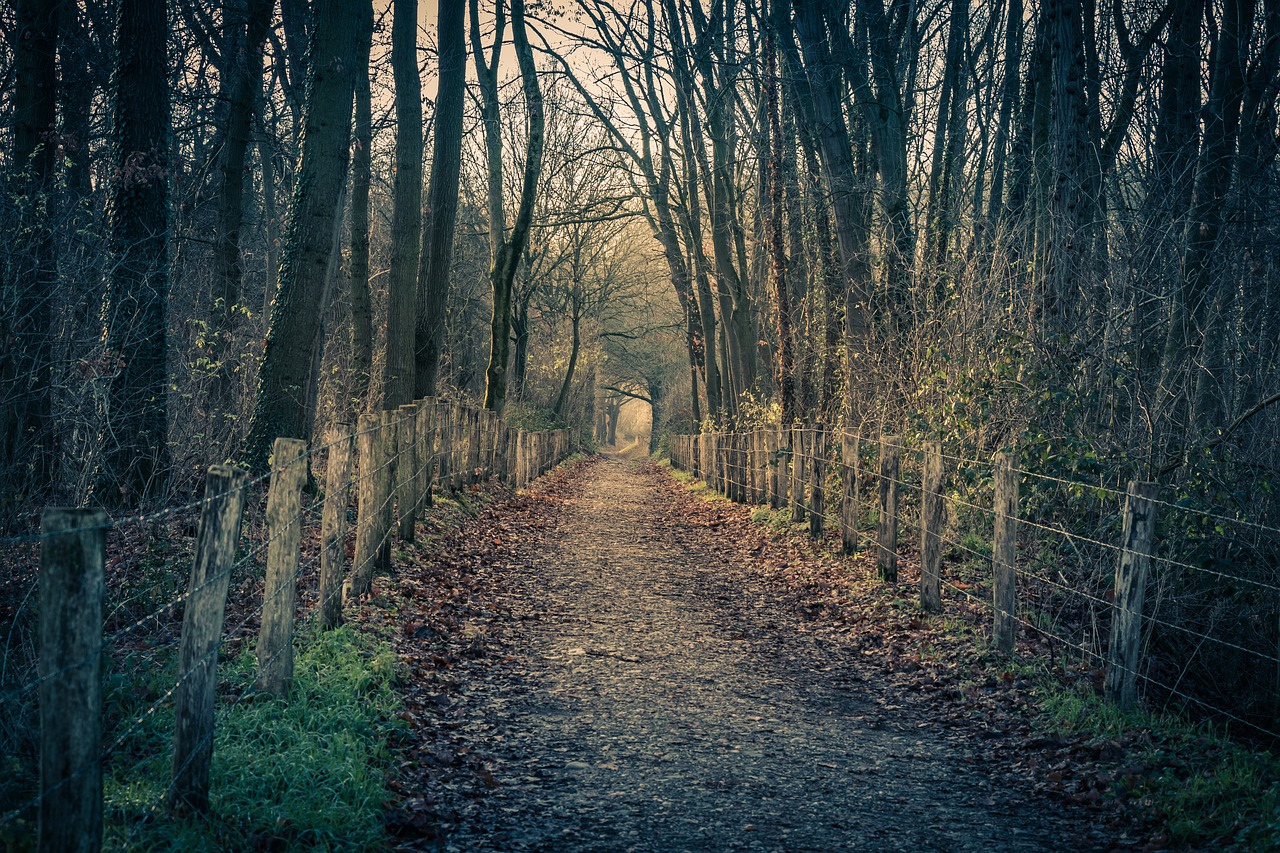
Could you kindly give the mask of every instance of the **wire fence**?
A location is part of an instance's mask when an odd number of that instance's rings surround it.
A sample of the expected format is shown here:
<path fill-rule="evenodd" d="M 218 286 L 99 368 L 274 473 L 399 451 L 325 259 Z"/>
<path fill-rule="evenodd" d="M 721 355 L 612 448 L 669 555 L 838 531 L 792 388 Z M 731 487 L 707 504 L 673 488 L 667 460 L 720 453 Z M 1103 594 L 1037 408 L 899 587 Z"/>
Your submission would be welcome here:
<path fill-rule="evenodd" d="M 228 643 L 254 640 L 258 681 L 217 712 L 228 715 L 249 694 L 288 696 L 295 641 L 306 632 L 340 625 L 343 608 L 369 596 L 375 571 L 390 568 L 392 539 L 413 541 L 416 522 L 432 503 L 432 495 L 493 479 L 520 490 L 574 451 L 569 430 L 532 432 L 510 428 L 494 413 L 431 397 L 394 411 L 363 415 L 357 427 L 342 429 L 318 446 L 278 438 L 270 472 L 254 478 L 226 465 L 211 468 L 203 499 L 148 514 L 112 518 L 97 510 L 45 510 L 42 532 L 0 540 L 0 552 L 28 563 L 11 573 L 27 585 L 9 590 L 14 604 L 0 663 L 0 746 L 13 764 L 0 786 L 0 835 L 23 845 L 37 826 L 42 849 L 58 849 L 60 840 L 101 836 L 102 768 L 125 757 L 126 746 L 142 728 L 162 715 L 173 731 L 173 771 L 167 785 L 125 834 L 129 839 L 158 814 L 207 810 L 218 660 Z M 177 660 L 176 674 L 107 724 L 102 723 L 104 663 L 133 649 L 150 661 Z M 187 585 L 179 590 L 172 567 L 188 560 L 192 568 Z M 324 493 L 307 491 L 308 473 L 325 474 Z M 138 575 L 142 563 L 154 564 L 134 588 L 114 581 Z"/>
<path fill-rule="evenodd" d="M 921 606 L 933 611 L 944 607 L 943 596 L 968 604 L 963 610 L 988 625 L 995 646 L 1032 654 L 1040 637 L 1084 668 L 1104 670 L 1107 696 L 1127 706 L 1142 696 L 1150 705 L 1198 712 L 1232 725 L 1239 734 L 1278 739 L 1280 714 L 1280 527 L 1162 498 L 1154 484 L 1131 483 L 1128 489 L 1030 470 L 1006 452 L 987 459 L 946 448 L 939 442 L 908 442 L 897 436 L 861 434 L 797 425 L 793 428 L 766 427 L 746 432 L 715 432 L 671 437 L 671 463 L 736 502 L 767 505 L 805 523 L 815 540 L 837 540 L 843 553 L 874 559 L 880 578 L 896 584 L 901 563 L 920 586 Z"/>

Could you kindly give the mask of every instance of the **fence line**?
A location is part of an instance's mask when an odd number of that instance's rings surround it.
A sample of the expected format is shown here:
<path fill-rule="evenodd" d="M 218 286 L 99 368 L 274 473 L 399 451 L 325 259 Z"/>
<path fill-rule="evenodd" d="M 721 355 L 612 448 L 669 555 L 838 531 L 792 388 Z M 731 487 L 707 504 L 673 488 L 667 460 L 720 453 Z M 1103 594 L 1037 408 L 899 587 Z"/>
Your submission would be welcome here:
<path fill-rule="evenodd" d="M 259 622 L 257 689 L 243 691 L 231 707 L 249 693 L 267 691 L 286 698 L 292 675 L 293 640 L 313 621 L 328 629 L 341 622 L 341 609 L 366 595 L 376 565 L 389 568 L 391 540 L 413 541 L 415 521 L 432 502 L 432 491 L 454 491 L 491 479 L 521 490 L 570 454 L 576 447 L 569 430 L 531 431 L 511 429 L 493 413 L 429 397 L 392 411 L 363 417 L 358 430 L 338 429 L 325 444 L 313 447 L 288 439 L 277 439 L 271 473 L 253 478 L 230 466 L 213 466 L 203 498 L 181 506 L 113 520 L 98 511 L 48 509 L 41 533 L 0 540 L 0 546 L 41 543 L 41 566 L 22 606 L 38 586 L 42 599 L 72 583 L 84 599 L 62 596 L 75 605 L 70 615 L 42 606 L 38 676 L 0 694 L 0 710 L 39 688 L 42 719 L 40 791 L 23 805 L 0 816 L 3 824 L 37 808 L 40 849 L 57 849 L 66 838 L 102 838 L 101 780 L 104 763 L 160 708 L 174 701 L 174 760 L 170 782 L 142 820 L 164 807 L 178 814 L 208 810 L 208 769 L 212 755 L 217 659 L 224 641 L 242 635 L 256 618 Z M 201 513 L 187 589 L 143 616 L 109 632 L 103 630 L 107 533 L 172 519 L 197 509 Z M 116 727 L 109 744 L 103 749 L 101 654 L 147 624 L 160 624 L 182 607 L 184 611 L 178 677 L 136 717 Z M 226 631 L 225 608 L 230 577 L 265 554 L 267 567 L 260 602 Z M 324 453 L 348 453 L 346 471 L 328 471 L 325 500 L 303 498 L 307 468 Z M 247 496 L 268 480 L 261 534 L 238 559 Z M 358 494 L 355 530 L 366 553 L 347 563 L 343 542 L 352 491 Z M 304 607 L 297 599 L 297 586 L 304 573 L 320 568 L 316 600 Z M 313 555 L 303 560 L 305 531 L 314 529 L 323 522 Z M 89 692 L 69 702 L 66 691 L 83 681 Z M 86 573 L 78 568 L 85 558 L 97 568 Z M 357 444 L 367 453 L 349 453 Z"/>
<path fill-rule="evenodd" d="M 1159 553 L 1154 531 L 1157 512 L 1176 512 L 1245 527 L 1262 535 L 1280 534 L 1280 528 L 1159 500 L 1156 485 L 1132 482 L 1127 492 L 1099 483 L 1087 483 L 1027 470 L 1007 453 L 986 461 L 949 452 L 936 440 L 915 446 L 898 437 L 822 429 L 820 425 L 797 425 L 793 428 L 767 427 L 745 432 L 724 431 L 671 436 L 669 443 L 671 463 L 736 502 L 791 509 L 790 518 L 798 523 L 808 520 L 811 537 L 822 540 L 822 524 L 811 516 L 832 509 L 845 553 L 874 553 L 883 580 L 896 582 L 899 528 L 911 530 L 921 553 L 921 605 L 929 611 L 941 609 L 941 587 L 984 605 L 998 650 L 1012 653 L 1018 630 L 1038 633 L 1105 664 L 1107 697 L 1125 706 L 1137 702 L 1137 681 L 1271 736 L 1270 728 L 1149 675 L 1152 630 L 1161 629 L 1199 641 L 1193 656 L 1207 643 L 1257 661 L 1280 665 L 1280 637 L 1263 637 L 1262 648 L 1241 638 L 1216 636 L 1192 621 L 1167 619 L 1144 603 L 1150 567 L 1173 567 L 1271 592 L 1280 592 L 1280 584 Z M 1110 533 L 1085 533 L 1045 514 L 1055 503 L 1018 510 L 1018 483 L 1024 480 L 1079 490 L 1097 505 L 1097 517 L 1123 521 L 1119 539 L 1110 541 Z M 1060 582 L 1037 571 L 1033 561 L 1016 556 L 1018 541 L 1042 541 L 1046 536 L 1063 540 L 1079 555 L 1080 566 L 1101 583 L 1103 574 L 1094 569 L 1110 559 L 1114 564 L 1113 599 L 1098 591 L 1099 582 L 1076 586 L 1064 574 Z M 996 570 L 981 581 L 987 593 L 979 597 L 943 577 L 935 577 L 942 544 Z M 1112 632 L 1105 652 L 1058 637 L 1052 629 L 1067 612 L 1100 614 Z M 998 498 L 990 505 L 979 499 L 961 497 L 958 487 L 944 488 L 946 463 L 992 470 Z M 948 535 L 943 507 L 974 511 L 987 526 L 996 518 L 995 533 L 986 533 L 990 554 Z M 864 517 L 875 505 L 878 529 L 864 530 Z M 1280 709 L 1280 668 L 1271 667 L 1276 682 L 1272 695 Z M 902 474 L 894 467 L 899 455 L 913 461 Z M 1055 609 L 1032 620 L 1041 604 Z M 1107 502 L 1119 499 L 1124 504 L 1103 512 Z M 870 461 L 867 454 L 879 450 L 880 462 Z M 1010 484 L 1000 498 L 1001 476 Z M 866 483 L 880 486 L 877 496 Z M 913 511 L 903 513 L 904 499 Z"/>

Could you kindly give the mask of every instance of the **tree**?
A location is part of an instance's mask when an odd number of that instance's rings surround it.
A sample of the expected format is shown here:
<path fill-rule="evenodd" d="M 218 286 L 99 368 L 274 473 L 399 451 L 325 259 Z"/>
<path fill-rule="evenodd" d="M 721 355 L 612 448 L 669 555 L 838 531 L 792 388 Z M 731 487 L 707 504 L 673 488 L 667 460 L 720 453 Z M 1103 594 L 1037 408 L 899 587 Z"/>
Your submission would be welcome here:
<path fill-rule="evenodd" d="M 493 247 L 490 276 L 493 295 L 490 360 L 486 372 L 485 406 L 501 414 L 506 402 L 508 365 L 510 346 L 512 288 L 516 270 L 528 238 L 544 146 L 545 113 L 531 46 L 527 38 L 523 0 L 511 0 L 511 22 L 513 39 L 519 67 L 528 121 L 524 174 L 517 211 L 510 238 L 502 237 L 501 203 L 493 204 L 495 180 L 500 200 L 501 176 L 500 130 L 489 131 L 489 116 L 497 112 L 496 91 L 497 60 L 502 28 L 497 29 L 493 62 L 486 66 L 479 42 L 479 28 L 476 18 L 477 0 L 472 0 L 472 39 L 478 74 L 490 82 L 483 86 L 486 117 L 486 144 L 489 154 L 490 235 Z M 499 21 L 504 0 L 498 0 Z M 497 146 L 497 174 L 493 173 Z"/>
<path fill-rule="evenodd" d="M 169 457 L 167 425 L 167 317 L 169 278 L 168 239 L 169 235 L 168 184 L 172 167 L 169 150 L 170 116 L 166 46 L 167 19 L 164 0 L 121 0 L 117 28 L 115 85 L 112 96 L 114 166 L 109 217 L 111 263 L 103 312 L 104 361 L 116 367 L 107 388 L 95 498 L 106 505 L 129 505 L 162 496 L 167 484 Z"/>
<path fill-rule="evenodd" d="M 435 396 L 444 330 L 457 209 L 462 137 L 466 50 L 463 0 L 439 0 L 438 42 L 440 70 L 426 220 L 423 228 L 418 279 L 419 296 L 415 328 L 415 396 Z"/>
<path fill-rule="evenodd" d="M 53 238 L 50 228 L 56 147 L 53 137 L 56 118 L 58 4 L 24 0 L 17 4 L 13 152 L 16 180 L 6 190 L 21 213 L 16 225 L 15 261 L 0 291 L 0 427 L 0 474 L 17 493 L 43 492 L 52 484 L 56 462 L 57 434 L 51 422 L 52 366 L 52 301 L 56 275 Z M 8 515 L 7 499 L 0 502 L 0 513 Z"/>
<path fill-rule="evenodd" d="M 258 393 L 243 458 L 253 470 L 265 470 L 272 442 L 277 437 L 307 438 L 308 409 L 307 396 L 326 299 L 337 205 L 346 174 L 353 100 L 357 75 L 367 73 L 358 63 L 359 44 L 372 29 L 372 7 L 365 1 L 353 8 L 340 0 L 316 0 L 300 160 L 263 359 L 259 372 Z"/>
<path fill-rule="evenodd" d="M 391 258 L 388 291 L 387 337 L 383 384 L 383 406 L 389 410 L 412 401 L 414 389 L 414 340 L 418 269 L 420 260 L 423 133 L 421 89 L 417 59 L 417 0 L 395 0 L 392 40 L 392 59 L 396 90 L 395 110 L 397 118 Z"/>

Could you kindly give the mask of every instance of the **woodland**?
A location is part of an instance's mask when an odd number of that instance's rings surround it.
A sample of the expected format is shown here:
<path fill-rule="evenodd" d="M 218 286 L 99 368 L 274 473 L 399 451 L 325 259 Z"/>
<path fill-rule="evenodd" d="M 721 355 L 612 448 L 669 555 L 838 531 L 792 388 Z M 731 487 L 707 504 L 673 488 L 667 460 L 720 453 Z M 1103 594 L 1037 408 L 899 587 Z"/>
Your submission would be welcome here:
<path fill-rule="evenodd" d="M 1119 512 L 1103 500 L 1135 480 L 1157 483 L 1164 504 L 1158 546 L 1189 571 L 1159 575 L 1160 618 L 1203 634 L 1149 628 L 1145 638 L 1192 700 L 1268 734 L 1280 711 L 1280 221 L 1280 0 L 199 0 L 4 0 L 0 23 L 0 534 L 33 534 L 44 506 L 101 507 L 115 514 L 150 512 L 194 498 L 209 466 L 229 462 L 263 476 L 278 437 L 310 442 L 427 397 L 491 410 L 514 429 L 569 431 L 577 448 L 622 445 L 635 431 L 653 456 L 667 455 L 674 437 L 795 426 L 939 443 L 959 463 L 1012 449 L 1039 480 L 1022 484 L 1023 504 L 1075 531 L 1087 549 L 1027 547 L 1061 583 L 1110 601 L 1110 571 L 1086 547 L 1119 534 Z M 992 480 L 975 474 L 950 486 L 962 506 L 990 500 Z M 961 536 L 964 510 L 947 521 Z"/>
<path fill-rule="evenodd" d="M 141 505 L 191 490 L 193 473 L 228 457 L 261 467 L 270 438 L 319 435 L 326 424 L 437 392 L 461 395 L 496 410 L 593 434 L 627 398 L 653 407 L 653 450 L 666 430 L 798 420 L 928 433 L 973 448 L 1015 443 L 1067 467 L 1098 458 L 1126 473 L 1226 493 L 1256 515 L 1274 473 L 1276 300 L 1273 222 L 1280 11 L 1270 2 L 837 3 L 595 2 L 424 7 L 330 2 L 12 2 L 0 17 L 0 162 L 5 178 L 0 452 L 5 525 L 20 529 L 38 503 Z"/>

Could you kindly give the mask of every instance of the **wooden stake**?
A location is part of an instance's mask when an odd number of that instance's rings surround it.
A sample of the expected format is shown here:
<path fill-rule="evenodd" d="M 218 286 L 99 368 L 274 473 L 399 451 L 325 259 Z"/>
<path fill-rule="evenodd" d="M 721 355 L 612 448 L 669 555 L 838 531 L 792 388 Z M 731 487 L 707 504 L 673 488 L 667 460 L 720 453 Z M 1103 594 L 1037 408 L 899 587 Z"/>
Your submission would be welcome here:
<path fill-rule="evenodd" d="M 397 461 L 396 500 L 399 514 L 397 534 L 401 542 L 413 542 L 415 533 L 418 485 L 421 474 L 419 467 L 416 417 L 417 407 L 411 403 L 399 407 L 396 413 L 398 424 L 397 432 L 399 457 Z"/>
<path fill-rule="evenodd" d="M 419 479 L 419 506 L 421 514 L 425 514 L 425 510 L 433 506 L 432 491 L 435 458 L 434 449 L 434 405 L 431 398 L 426 398 L 420 402 L 416 422 L 416 429 L 418 445 Z"/>
<path fill-rule="evenodd" d="M 99 851 L 102 839 L 102 788 L 100 758 L 102 746 L 102 711 L 101 656 L 106 535 L 110 523 L 106 514 L 98 510 L 49 508 L 42 513 L 42 543 L 38 578 L 40 599 L 38 664 L 40 716 L 40 799 L 38 821 L 39 851 Z"/>
<path fill-rule="evenodd" d="M 945 487 L 943 462 L 940 441 L 925 441 L 922 477 L 921 532 L 921 545 L 922 563 L 920 596 L 922 608 L 929 612 L 940 612 L 942 608 L 940 588 L 941 544 L 941 535 L 944 522 L 944 506 L 942 494 Z"/>
<path fill-rule="evenodd" d="M 1137 704 L 1136 679 L 1140 664 L 1142 624 L 1146 583 L 1153 546 L 1156 513 L 1154 501 L 1160 489 L 1157 483 L 1132 481 L 1129 485 L 1124 509 L 1122 550 L 1116 568 L 1112 626 L 1105 685 L 1107 697 L 1124 708 L 1130 708 Z"/>
<path fill-rule="evenodd" d="M 900 436 L 882 436 L 880 440 L 880 462 L 878 530 L 878 549 L 877 562 L 880 578 L 888 583 L 896 583 L 898 578 L 898 556 L 897 552 L 898 534 L 897 518 L 899 509 Z"/>
<path fill-rule="evenodd" d="M 825 512 L 826 444 L 826 434 L 821 424 L 816 424 L 811 434 L 811 462 L 809 474 L 809 534 L 812 539 L 821 540 L 824 534 Z"/>
<path fill-rule="evenodd" d="M 376 414 L 366 413 L 359 416 L 357 427 L 357 442 L 360 470 L 357 485 L 358 514 L 354 559 L 350 576 L 344 584 L 344 602 L 369 594 L 379 546 L 378 530 L 379 508 L 379 475 L 381 443 L 378 434 L 381 429 L 381 418 Z"/>
<path fill-rule="evenodd" d="M 858 551 L 858 528 L 861 509 L 858 503 L 858 436 L 842 430 L 841 436 L 842 487 L 841 514 L 842 552 L 848 556 Z"/>
<path fill-rule="evenodd" d="M 297 576 L 300 558 L 301 524 L 301 497 L 307 474 L 306 442 L 297 439 L 277 438 L 273 446 L 272 471 L 266 510 L 266 528 L 268 536 L 266 578 L 262 619 L 257 648 L 258 671 L 257 690 L 279 696 L 287 696 L 293 673 L 293 629 Z"/>
<path fill-rule="evenodd" d="M 994 510 L 995 514 L 993 552 L 994 587 L 993 592 L 994 615 L 993 638 L 995 648 L 1002 654 L 1010 655 L 1014 652 L 1017 633 L 1016 548 L 1019 483 L 1015 470 L 1016 458 L 1011 452 L 1000 452 L 996 457 Z"/>
<path fill-rule="evenodd" d="M 174 723 L 172 777 L 168 800 L 170 810 L 176 814 L 207 813 L 209 808 L 209 778 L 214 731 L 218 652 L 223 630 L 226 598 L 240 534 L 247 473 L 239 468 L 219 465 L 209 468 L 185 606 L 180 644 L 177 689 L 174 695 Z"/>
<path fill-rule="evenodd" d="M 394 525 L 394 498 L 396 491 L 396 484 L 402 473 L 399 455 L 399 444 L 398 413 L 394 411 L 382 411 L 380 417 L 382 426 L 379 435 L 382 446 L 380 453 L 384 463 L 381 467 L 379 489 L 379 505 L 381 509 L 378 534 L 378 555 L 377 564 L 378 570 L 385 574 L 390 572 L 392 551 L 391 535 Z"/>
<path fill-rule="evenodd" d="M 330 630 L 342 624 L 342 596 L 341 592 L 345 559 L 345 542 L 351 471 L 351 454 L 353 442 L 350 424 L 338 423 L 330 437 L 327 463 L 325 496 L 322 511 L 322 558 L 318 592 L 321 629 Z"/>
<path fill-rule="evenodd" d="M 796 523 L 804 523 L 807 517 L 804 503 L 805 493 L 806 460 L 805 453 L 806 441 L 803 427 L 796 425 L 791 428 L 791 446 L 792 452 L 790 486 L 790 495 L 792 510 L 792 521 Z"/>

